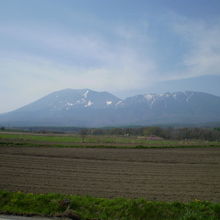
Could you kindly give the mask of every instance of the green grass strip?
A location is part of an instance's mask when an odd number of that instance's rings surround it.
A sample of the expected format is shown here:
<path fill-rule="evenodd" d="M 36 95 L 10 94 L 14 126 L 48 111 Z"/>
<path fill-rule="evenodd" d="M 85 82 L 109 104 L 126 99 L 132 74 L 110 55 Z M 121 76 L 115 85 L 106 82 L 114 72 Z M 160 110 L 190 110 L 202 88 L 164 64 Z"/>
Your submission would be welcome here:
<path fill-rule="evenodd" d="M 64 216 L 66 212 L 78 215 L 82 219 L 91 219 L 114 220 L 189 220 L 220 220 L 220 203 L 215 203 L 204 201 L 200 201 L 196 200 L 188 203 L 172 202 L 163 202 L 147 201 L 143 199 L 132 199 L 118 198 L 114 199 L 98 198 L 87 196 L 66 195 L 58 194 L 34 194 L 30 193 L 26 194 L 21 192 L 16 192 L 0 191 L 0 213 L 28 215 L 55 216 Z"/>
<path fill-rule="evenodd" d="M 183 141 L 179 140 L 154 140 L 138 139 L 138 137 L 132 136 L 134 137 L 112 136 L 99 136 L 89 135 L 85 137 L 84 142 L 95 145 L 97 144 L 102 145 L 108 144 L 113 146 L 123 144 L 128 146 L 121 146 L 127 148 L 133 148 L 136 144 L 136 146 L 165 147 L 174 147 L 191 146 L 189 147 L 196 146 L 208 146 L 212 147 L 213 146 L 220 147 L 220 142 L 218 141 L 189 140 Z M 80 135 L 65 136 L 59 135 L 52 135 L 54 136 L 46 135 L 39 135 L 23 134 L 25 133 L 20 134 L 16 134 L 0 133 L 0 142 L 7 142 L 5 141 L 12 142 L 37 143 L 42 144 L 43 141 L 44 144 L 67 145 L 72 145 L 70 144 L 76 145 L 80 143 L 83 144 Z M 129 146 L 131 143 L 133 146 Z"/>

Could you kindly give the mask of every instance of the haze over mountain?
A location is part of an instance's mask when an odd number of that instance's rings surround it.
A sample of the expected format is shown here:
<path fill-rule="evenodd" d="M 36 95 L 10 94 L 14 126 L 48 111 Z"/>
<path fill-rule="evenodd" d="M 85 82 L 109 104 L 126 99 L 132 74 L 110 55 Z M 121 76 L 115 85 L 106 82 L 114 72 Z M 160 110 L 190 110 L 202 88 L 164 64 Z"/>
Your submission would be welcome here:
<path fill-rule="evenodd" d="M 157 94 L 147 94 L 130 97 L 125 99 L 121 99 L 107 92 L 98 92 L 88 89 L 74 90 L 76 89 L 64 89 L 50 94 L 30 104 L 11 112 L 0 115 L 0 126 L 59 126 L 90 127 L 113 126 L 143 125 L 168 124 L 188 124 L 193 124 L 215 122 L 220 122 L 220 97 L 205 93 L 191 91 Z"/>
<path fill-rule="evenodd" d="M 100 91 L 109 91 L 121 98 L 152 92 L 159 93 L 190 90 L 206 92 L 220 96 L 220 12 L 220 0 L 173 1 L 165 0 L 113 0 L 109 1 L 97 0 L 38 0 L 34 1 L 26 0 L 19 1 L 11 0 L 2 0 L 0 6 L 0 114 L 14 110 L 50 93 L 65 88 L 89 88 Z"/>

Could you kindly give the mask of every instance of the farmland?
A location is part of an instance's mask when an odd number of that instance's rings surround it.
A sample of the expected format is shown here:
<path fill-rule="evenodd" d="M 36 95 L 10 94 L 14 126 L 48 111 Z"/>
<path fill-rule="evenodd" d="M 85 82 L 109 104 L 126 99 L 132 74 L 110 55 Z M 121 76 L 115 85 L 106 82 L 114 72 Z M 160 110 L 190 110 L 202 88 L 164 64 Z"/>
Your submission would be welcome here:
<path fill-rule="evenodd" d="M 0 188 L 13 191 L 19 191 L 39 193 L 55 192 L 68 194 L 89 195 L 99 197 L 123 197 L 136 198 L 141 197 L 149 200 L 168 201 L 188 201 L 194 199 L 216 201 L 220 201 L 220 148 L 195 148 L 137 149 L 113 149 L 81 148 L 49 148 L 45 147 L 41 148 L 33 147 L 0 147 L 0 173 L 1 177 Z"/>
<path fill-rule="evenodd" d="M 144 215 L 155 213 L 159 206 L 163 214 L 178 216 L 178 212 L 182 215 L 194 216 L 199 207 L 207 213 L 209 208 L 220 203 L 220 148 L 219 142 L 185 141 L 172 141 L 168 140 L 150 141 L 133 137 L 87 136 L 83 142 L 80 136 L 46 134 L 0 133 L 0 190 L 6 190 L 10 192 L 22 192 L 30 194 L 19 194 L 12 195 L 8 192 L 7 196 L 12 198 L 7 200 L 4 204 L 2 211 L 6 210 L 6 213 L 27 213 L 31 212 L 41 214 L 54 215 L 56 211 L 48 211 L 51 207 L 45 207 L 46 211 L 37 210 L 38 205 L 33 205 L 37 200 L 38 196 L 45 195 L 45 201 L 58 201 L 71 195 L 75 195 L 77 206 L 81 216 L 89 216 L 94 218 L 111 219 L 106 212 L 111 213 L 113 220 L 115 215 L 117 219 L 129 219 L 129 216 L 138 216 L 137 209 Z M 29 203 L 25 206 L 20 205 L 16 201 L 25 204 L 26 198 Z M 208 201 L 213 203 L 204 203 L 200 202 L 190 203 L 192 201 Z M 158 213 L 148 219 L 159 219 L 156 215 L 162 215 Z M 6 201 L 4 191 L 1 198 Z M 134 217 L 130 219 L 144 219 L 141 217 Z M 184 219 L 175 217 L 164 219 Z M 32 193 L 37 194 L 32 200 Z M 101 201 L 95 198 L 106 198 Z M 28 210 L 31 206 L 35 211 Z M 135 200 L 141 197 L 145 200 Z M 107 210 L 113 205 L 112 210 Z M 145 201 L 153 201 L 151 204 Z M 53 195 L 48 193 L 59 193 Z M 32 205 L 28 206 L 31 200 Z M 176 201 L 181 203 L 171 203 Z M 124 207 L 119 208 L 120 204 Z M 84 206 L 88 207 L 81 210 Z M 85 203 L 79 202 L 85 200 Z M 135 209 L 131 208 L 135 205 Z"/>

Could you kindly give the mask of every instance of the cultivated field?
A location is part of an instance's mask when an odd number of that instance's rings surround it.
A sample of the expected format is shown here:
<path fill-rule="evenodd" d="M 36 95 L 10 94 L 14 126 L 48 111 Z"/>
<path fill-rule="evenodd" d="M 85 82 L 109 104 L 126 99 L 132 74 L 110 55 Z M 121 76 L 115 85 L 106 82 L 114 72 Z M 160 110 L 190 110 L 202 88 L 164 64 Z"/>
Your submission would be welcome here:
<path fill-rule="evenodd" d="M 215 147 L 203 148 L 176 148 L 154 149 L 119 149 L 97 148 L 63 148 L 41 147 L 20 147 L 7 146 L 1 145 L 0 150 L 0 189 L 38 193 L 54 192 L 68 194 L 88 195 L 100 197 L 129 197 L 133 198 L 142 197 L 148 200 L 171 201 L 187 201 L 196 199 L 201 200 L 220 201 L 220 148 Z"/>

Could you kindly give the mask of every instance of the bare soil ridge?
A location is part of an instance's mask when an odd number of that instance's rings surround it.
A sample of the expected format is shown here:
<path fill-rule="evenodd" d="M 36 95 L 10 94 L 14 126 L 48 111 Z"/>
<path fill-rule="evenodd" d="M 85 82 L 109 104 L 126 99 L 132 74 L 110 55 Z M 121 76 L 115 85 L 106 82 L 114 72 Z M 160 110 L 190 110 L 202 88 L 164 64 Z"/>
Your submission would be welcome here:
<path fill-rule="evenodd" d="M 39 193 L 45 193 L 52 192 L 68 194 L 89 195 L 99 197 L 122 197 L 135 198 L 142 197 L 148 200 L 167 201 L 188 201 L 196 199 L 201 200 L 206 200 L 220 202 L 220 148 L 197 148 L 153 149 L 115 149 L 73 148 L 54 148 L 0 147 L 0 188 L 6 190 Z"/>

